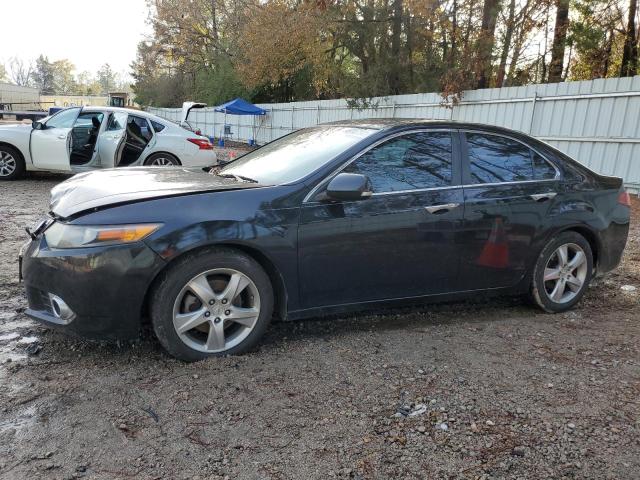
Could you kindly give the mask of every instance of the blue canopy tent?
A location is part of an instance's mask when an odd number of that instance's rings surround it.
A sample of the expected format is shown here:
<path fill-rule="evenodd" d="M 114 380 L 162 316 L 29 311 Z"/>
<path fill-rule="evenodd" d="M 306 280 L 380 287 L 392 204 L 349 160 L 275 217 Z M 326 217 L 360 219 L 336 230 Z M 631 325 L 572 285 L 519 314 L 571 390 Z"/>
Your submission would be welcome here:
<path fill-rule="evenodd" d="M 255 116 L 264 116 L 267 112 L 263 109 L 252 104 L 240 98 L 237 98 L 216 107 L 215 106 L 215 111 L 219 112 L 223 112 L 225 116 L 223 128 L 223 134 L 219 137 L 222 139 L 226 133 L 224 129 L 226 125 L 226 114 L 239 115 L 253 115 L 252 132 L 253 138 L 248 142 L 252 145 L 255 141 L 256 132 L 255 129 Z"/>

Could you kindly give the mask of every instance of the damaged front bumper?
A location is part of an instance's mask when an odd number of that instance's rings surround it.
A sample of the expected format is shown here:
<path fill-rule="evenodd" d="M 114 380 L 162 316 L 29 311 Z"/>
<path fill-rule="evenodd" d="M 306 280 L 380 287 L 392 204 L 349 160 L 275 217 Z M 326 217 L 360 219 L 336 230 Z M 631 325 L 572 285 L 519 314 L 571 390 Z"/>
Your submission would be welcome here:
<path fill-rule="evenodd" d="M 35 232 L 34 238 L 22 247 L 19 259 L 20 276 L 24 281 L 28 302 L 26 313 L 30 317 L 55 327 L 59 327 L 87 338 L 100 339 L 120 339 L 135 338 L 139 334 L 144 303 L 147 291 L 153 280 L 166 263 L 143 242 L 122 245 L 69 249 L 50 249 L 42 232 L 45 229 Z"/>

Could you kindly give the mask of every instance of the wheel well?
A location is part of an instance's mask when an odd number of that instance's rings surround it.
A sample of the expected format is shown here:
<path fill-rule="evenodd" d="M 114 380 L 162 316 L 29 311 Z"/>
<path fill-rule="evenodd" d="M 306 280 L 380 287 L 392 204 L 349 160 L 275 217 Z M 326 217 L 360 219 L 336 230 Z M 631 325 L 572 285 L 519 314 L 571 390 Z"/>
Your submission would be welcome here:
<path fill-rule="evenodd" d="M 149 158 L 155 155 L 161 154 L 170 156 L 174 158 L 175 158 L 178 163 L 178 165 L 182 165 L 182 164 L 178 156 L 170 152 L 162 151 L 155 151 L 146 156 L 142 163 L 145 164 Z"/>
<path fill-rule="evenodd" d="M 158 272 L 153 280 L 149 285 L 146 291 L 142 307 L 142 317 L 145 321 L 148 317 L 148 306 L 149 298 L 160 276 L 172 265 L 178 260 L 182 258 L 186 255 L 190 255 L 209 248 L 216 247 L 239 251 L 250 257 L 257 262 L 266 272 L 271 282 L 274 292 L 274 313 L 277 318 L 282 320 L 286 319 L 287 313 L 287 294 L 283 279 L 276 267 L 263 253 L 256 249 L 243 245 L 222 243 L 218 244 L 208 245 L 189 250 L 173 258 Z"/>
<path fill-rule="evenodd" d="M 585 227 L 575 226 L 562 231 L 572 231 L 577 233 L 581 235 L 586 239 L 590 246 L 592 251 L 593 257 L 593 261 L 594 269 L 597 269 L 599 253 L 599 247 L 596 235 L 589 229 Z"/>
<path fill-rule="evenodd" d="M 26 161 L 23 154 L 22 153 L 19 148 L 9 143 L 0 141 L 0 146 L 4 146 L 9 147 L 16 151 L 22 161 L 26 163 Z"/>

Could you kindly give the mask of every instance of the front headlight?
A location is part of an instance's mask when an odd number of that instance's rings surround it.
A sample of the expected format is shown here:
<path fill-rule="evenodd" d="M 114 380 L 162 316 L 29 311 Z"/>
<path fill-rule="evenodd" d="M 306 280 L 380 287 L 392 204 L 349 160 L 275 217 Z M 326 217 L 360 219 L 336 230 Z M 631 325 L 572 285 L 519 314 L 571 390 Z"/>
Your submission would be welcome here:
<path fill-rule="evenodd" d="M 95 226 L 69 225 L 63 223 L 55 222 L 45 231 L 44 235 L 50 248 L 59 249 L 88 247 L 131 243 L 141 240 L 157 230 L 163 224 L 145 224 L 123 225 Z"/>

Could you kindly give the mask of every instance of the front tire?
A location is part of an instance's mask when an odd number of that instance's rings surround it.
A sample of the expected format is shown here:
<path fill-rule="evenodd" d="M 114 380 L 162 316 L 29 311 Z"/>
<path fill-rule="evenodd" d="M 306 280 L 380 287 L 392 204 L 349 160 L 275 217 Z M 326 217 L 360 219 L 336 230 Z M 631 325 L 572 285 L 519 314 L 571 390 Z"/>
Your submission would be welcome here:
<path fill-rule="evenodd" d="M 0 145 L 0 180 L 8 181 L 11 180 L 15 180 L 23 176 L 26 169 L 25 163 L 23 158 L 19 151 L 12 147 L 5 145 Z"/>
<path fill-rule="evenodd" d="M 172 356 L 188 362 L 201 360 L 211 356 L 221 356 L 245 353 L 255 346 L 268 327 L 273 311 L 273 289 L 268 276 L 259 264 L 249 256 L 231 249 L 212 248 L 184 257 L 162 274 L 150 297 L 150 311 L 153 328 L 159 341 Z"/>
<path fill-rule="evenodd" d="M 593 254 L 589 242 L 577 232 L 569 231 L 560 234 L 551 240 L 540 253 L 534 269 L 531 290 L 531 296 L 535 304 L 547 312 L 556 313 L 569 310 L 582 298 L 591 280 L 593 271 Z"/>

